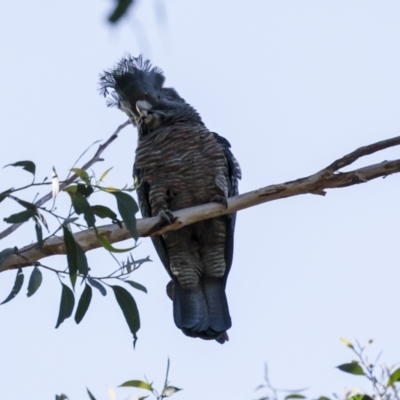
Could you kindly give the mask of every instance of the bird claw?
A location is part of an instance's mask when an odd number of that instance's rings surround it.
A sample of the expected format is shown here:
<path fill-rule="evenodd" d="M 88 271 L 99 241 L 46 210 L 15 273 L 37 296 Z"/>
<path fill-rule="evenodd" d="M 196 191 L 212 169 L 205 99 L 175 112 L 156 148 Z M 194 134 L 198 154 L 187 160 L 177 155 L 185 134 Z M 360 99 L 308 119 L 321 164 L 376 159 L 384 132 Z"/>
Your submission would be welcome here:
<path fill-rule="evenodd" d="M 163 210 L 159 212 L 158 216 L 160 219 L 146 234 L 141 236 L 150 236 L 154 234 L 154 233 L 171 224 L 175 222 L 178 218 L 174 216 L 172 212 L 169 210 Z"/>
<path fill-rule="evenodd" d="M 215 195 L 211 198 L 210 202 L 214 202 L 222 204 L 226 207 L 224 208 L 228 208 L 228 206 L 227 197 L 220 195 Z"/>
<path fill-rule="evenodd" d="M 169 224 L 170 224 L 174 223 L 177 219 L 170 210 L 162 210 L 161 212 L 160 210 L 159 217 L 161 218 L 166 222 Z"/>

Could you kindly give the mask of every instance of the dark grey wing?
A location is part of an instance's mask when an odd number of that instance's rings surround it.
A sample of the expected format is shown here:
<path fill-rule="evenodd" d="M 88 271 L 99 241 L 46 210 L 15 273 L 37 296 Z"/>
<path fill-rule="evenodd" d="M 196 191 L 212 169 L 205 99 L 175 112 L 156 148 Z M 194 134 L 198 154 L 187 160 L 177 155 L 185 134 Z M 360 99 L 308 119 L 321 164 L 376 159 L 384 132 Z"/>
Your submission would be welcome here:
<path fill-rule="evenodd" d="M 238 180 L 242 178 L 240 166 L 230 149 L 231 146 L 228 140 L 214 132 L 212 133 L 217 141 L 223 148 L 226 159 L 227 160 L 228 168 L 226 172 L 226 176 L 228 184 L 228 197 L 232 197 L 238 195 Z M 224 277 L 224 283 L 225 285 L 232 264 L 234 247 L 234 235 L 236 216 L 236 212 L 227 216 L 226 217 L 226 232 L 225 255 L 226 269 Z"/>
<path fill-rule="evenodd" d="M 137 189 L 137 193 L 139 205 L 143 218 L 153 217 L 152 213 L 149 198 L 150 186 L 147 181 L 142 181 L 142 177 L 143 175 L 142 171 L 134 166 L 134 178 L 140 183 Z M 169 264 L 169 258 L 165 242 L 162 236 L 158 234 L 158 236 L 151 237 L 151 239 L 158 255 L 162 262 L 165 268 L 171 277 L 173 277 L 170 271 Z"/>

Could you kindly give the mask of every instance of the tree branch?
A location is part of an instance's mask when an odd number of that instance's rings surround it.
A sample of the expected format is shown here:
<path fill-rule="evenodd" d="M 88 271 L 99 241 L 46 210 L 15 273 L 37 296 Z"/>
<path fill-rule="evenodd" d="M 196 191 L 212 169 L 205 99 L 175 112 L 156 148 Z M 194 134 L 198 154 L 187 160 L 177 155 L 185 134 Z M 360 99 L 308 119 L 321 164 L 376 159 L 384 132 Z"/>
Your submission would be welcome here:
<path fill-rule="evenodd" d="M 387 161 L 346 172 L 338 172 L 339 169 L 351 164 L 361 157 L 372 154 L 378 151 L 400 144 L 400 136 L 394 138 L 378 142 L 358 149 L 339 159 L 320 171 L 310 176 L 279 184 L 272 185 L 253 191 L 233 197 L 228 199 L 228 207 L 215 203 L 210 203 L 177 211 L 173 213 L 176 218 L 175 222 L 165 227 L 160 217 L 145 218 L 137 221 L 137 230 L 141 236 L 158 235 L 170 230 L 176 230 L 199 221 L 212 218 L 231 213 L 267 202 L 303 194 L 309 194 L 326 195 L 325 189 L 341 188 L 367 182 L 374 179 L 400 172 L 400 159 Z M 0 272 L 7 270 L 34 265 L 40 259 L 57 254 L 66 254 L 63 237 L 53 237 L 46 241 L 41 252 L 35 243 L 18 250 L 14 255 L 10 256 L 0 268 Z M 110 243 L 115 243 L 130 238 L 129 231 L 114 224 L 98 227 L 99 233 L 107 238 Z M 74 234 L 75 239 L 85 251 L 101 247 L 93 230 L 87 230 Z"/>
<path fill-rule="evenodd" d="M 85 164 L 79 169 L 85 170 L 89 169 L 92 165 L 100 161 L 104 161 L 99 157 L 103 152 L 117 137 L 120 131 L 132 122 L 128 120 L 117 128 L 117 129 L 110 137 L 106 142 L 100 145 L 98 149 L 92 158 Z M 16 223 L 5 229 L 4 231 L 0 232 L 0 240 L 4 238 L 12 233 L 20 227 L 24 223 Z M 62 190 L 69 185 L 74 182 L 79 178 L 77 174 L 73 174 L 61 184 L 59 190 Z M 52 199 L 52 192 L 50 192 L 44 196 L 34 203 L 37 207 L 41 206 L 51 199 Z"/>

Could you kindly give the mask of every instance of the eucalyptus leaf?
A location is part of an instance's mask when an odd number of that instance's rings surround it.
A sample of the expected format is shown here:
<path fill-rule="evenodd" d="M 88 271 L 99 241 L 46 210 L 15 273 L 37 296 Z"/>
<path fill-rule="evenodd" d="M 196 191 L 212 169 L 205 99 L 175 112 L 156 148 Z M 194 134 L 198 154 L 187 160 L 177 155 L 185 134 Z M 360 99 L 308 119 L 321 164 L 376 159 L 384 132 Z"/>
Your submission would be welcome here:
<path fill-rule="evenodd" d="M 13 197 L 18 203 L 24 207 L 29 210 L 35 211 L 36 213 L 37 209 L 37 206 L 34 204 L 30 202 L 24 201 L 26 200 L 19 199 L 15 197 Z"/>
<path fill-rule="evenodd" d="M 13 254 L 14 254 L 15 250 L 14 248 L 6 248 L 0 252 L 0 268 L 4 262 Z"/>
<path fill-rule="evenodd" d="M 71 198 L 72 204 L 76 213 L 79 215 L 83 213 L 86 222 L 89 228 L 90 227 L 94 227 L 95 223 L 95 217 L 93 212 L 85 196 L 79 192 L 73 193 L 68 192 Z"/>
<path fill-rule="evenodd" d="M 135 215 L 138 211 L 138 206 L 133 197 L 126 193 L 120 191 L 116 192 L 111 192 L 115 197 L 117 201 L 118 210 L 126 226 L 132 237 L 136 240 L 140 237 L 137 231 L 136 224 L 136 219 Z"/>
<path fill-rule="evenodd" d="M 89 307 L 92 297 L 92 291 L 91 287 L 87 284 L 86 284 L 79 301 L 75 315 L 75 320 L 78 325 L 84 317 Z"/>
<path fill-rule="evenodd" d="M 43 248 L 43 233 L 41 225 L 38 218 L 36 216 L 34 217 L 35 223 L 35 229 L 38 245 L 38 247 L 41 251 Z"/>
<path fill-rule="evenodd" d="M 65 244 L 69 275 L 72 286 L 74 289 L 76 281 L 78 270 L 78 252 L 76 243 L 72 233 L 65 225 L 63 225 L 64 241 Z"/>
<path fill-rule="evenodd" d="M 129 248 L 121 249 L 116 248 L 113 246 L 111 244 L 104 236 L 100 235 L 97 236 L 97 237 L 101 245 L 107 250 L 111 252 L 118 253 L 122 253 L 127 252 L 132 250 L 137 247 L 135 246 Z"/>
<path fill-rule="evenodd" d="M 87 390 L 88 395 L 90 399 L 91 400 L 96 400 L 96 399 L 93 394 L 92 394 L 88 388 L 86 388 Z"/>
<path fill-rule="evenodd" d="M 113 223 L 117 223 L 121 229 L 122 225 L 121 222 L 118 218 L 115 212 L 114 212 L 109 208 L 105 206 L 101 205 L 93 205 L 95 206 L 91 206 L 91 208 L 94 214 L 100 218 L 104 219 L 105 218 L 110 218 Z"/>
<path fill-rule="evenodd" d="M 104 296 L 106 296 L 107 292 L 105 288 L 99 281 L 94 279 L 90 277 L 88 277 L 87 280 L 89 284 L 95 288 L 100 291 L 100 293 Z"/>
<path fill-rule="evenodd" d="M 27 221 L 36 214 L 36 212 L 32 210 L 28 210 L 28 209 L 23 211 L 12 215 L 6 218 L 4 218 L 4 221 L 11 224 L 18 223 L 26 222 Z"/>
<path fill-rule="evenodd" d="M 56 329 L 68 318 L 72 315 L 73 310 L 75 301 L 73 291 L 66 285 L 62 283 L 61 282 L 62 288 L 61 299 L 60 304 L 59 313 L 56 326 L 55 327 Z"/>
<path fill-rule="evenodd" d="M 17 272 L 15 281 L 12 289 L 8 297 L 1 303 L 0 304 L 1 305 L 6 303 L 13 299 L 19 292 L 23 284 L 24 278 L 24 276 L 21 268 L 19 268 Z"/>
<path fill-rule="evenodd" d="M 182 389 L 175 387 L 171 386 L 168 386 L 164 387 L 162 394 L 163 397 L 169 397 L 173 395 L 175 393 L 181 390 L 183 390 Z"/>
<path fill-rule="evenodd" d="M 57 400 L 68 400 L 68 397 L 64 394 L 60 394 L 62 395 L 56 395 L 55 398 Z"/>
<path fill-rule="evenodd" d="M 389 380 L 388 381 L 387 386 L 391 386 L 396 382 L 400 381 L 400 368 L 398 368 L 389 376 Z"/>
<path fill-rule="evenodd" d="M 108 169 L 101 175 L 99 180 L 100 182 L 104 180 L 110 171 L 111 170 L 114 168 L 112 167 Z"/>
<path fill-rule="evenodd" d="M 146 287 L 136 282 L 129 280 L 125 280 L 124 282 L 129 284 L 130 285 L 134 288 L 136 289 L 144 292 L 147 293 L 147 291 Z"/>
<path fill-rule="evenodd" d="M 115 23 L 121 19 L 127 12 L 128 8 L 134 3 L 134 0 L 117 0 L 117 4 L 114 10 L 108 19 L 110 23 Z"/>
<path fill-rule="evenodd" d="M 134 387 L 144 389 L 149 391 L 153 391 L 154 390 L 152 386 L 148 383 L 144 381 L 140 380 L 129 380 L 131 381 L 127 381 L 120 385 L 118 386 L 121 387 Z"/>
<path fill-rule="evenodd" d="M 342 371 L 352 374 L 357 375 L 365 375 L 365 374 L 362 368 L 358 363 L 354 362 L 351 363 L 343 364 L 336 367 Z"/>
<path fill-rule="evenodd" d="M 348 398 L 347 400 L 373 400 L 369 395 L 363 394 L 357 394 L 355 395 L 354 395 Z"/>
<path fill-rule="evenodd" d="M 85 253 L 79 244 L 80 243 L 74 242 L 76 243 L 77 257 L 77 262 L 78 270 L 81 275 L 83 275 L 83 278 L 87 278 L 86 277 L 89 271 L 89 268 L 86 255 Z"/>
<path fill-rule="evenodd" d="M 6 165 L 4 168 L 9 166 L 20 167 L 21 167 L 28 172 L 29 172 L 33 175 L 35 175 L 36 166 L 35 165 L 32 161 L 20 161 L 15 163 Z"/>
<path fill-rule="evenodd" d="M 137 340 L 137 336 L 136 334 L 140 328 L 140 319 L 138 309 L 135 301 L 131 294 L 124 288 L 120 286 L 111 286 L 117 301 L 124 315 L 126 321 L 133 336 L 134 340 L 133 345 L 135 346 Z"/>
<path fill-rule="evenodd" d="M 32 296 L 38 289 L 40 286 L 42 282 L 42 274 L 38 267 L 34 267 L 34 268 L 31 274 L 28 285 L 27 294 L 28 297 Z"/>
<path fill-rule="evenodd" d="M 11 189 L 7 189 L 9 190 L 4 191 L 1 193 L 0 194 L 0 203 L 10 194 L 14 191 Z"/>
<path fill-rule="evenodd" d="M 83 181 L 87 184 L 90 185 L 90 178 L 87 172 L 86 171 L 79 168 L 72 168 L 71 170 Z"/>

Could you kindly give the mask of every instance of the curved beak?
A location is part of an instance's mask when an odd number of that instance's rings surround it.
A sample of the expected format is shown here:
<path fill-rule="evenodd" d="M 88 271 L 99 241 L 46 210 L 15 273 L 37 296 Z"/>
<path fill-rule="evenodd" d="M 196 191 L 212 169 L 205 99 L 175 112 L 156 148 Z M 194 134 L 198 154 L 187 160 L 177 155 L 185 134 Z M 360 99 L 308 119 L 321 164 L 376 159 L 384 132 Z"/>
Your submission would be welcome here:
<path fill-rule="evenodd" d="M 148 112 L 152 109 L 152 105 L 148 102 L 144 100 L 138 100 L 136 103 L 136 108 L 140 116 L 145 117 L 149 116 L 148 115 Z"/>

